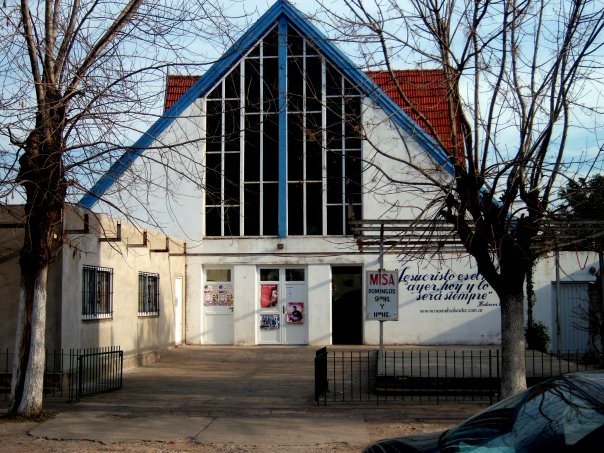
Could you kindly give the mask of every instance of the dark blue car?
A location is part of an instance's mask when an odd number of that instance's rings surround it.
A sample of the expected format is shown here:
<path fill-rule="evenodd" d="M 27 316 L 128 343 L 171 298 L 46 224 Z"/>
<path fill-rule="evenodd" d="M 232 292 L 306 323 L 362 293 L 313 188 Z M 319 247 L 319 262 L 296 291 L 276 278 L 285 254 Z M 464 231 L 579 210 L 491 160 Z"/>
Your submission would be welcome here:
<path fill-rule="evenodd" d="M 604 371 L 594 372 L 581 372 L 569 374 L 543 382 L 487 408 L 456 427 L 446 432 L 387 439 L 372 443 L 364 450 L 368 453 L 391 452 L 441 452 L 508 453 L 525 452 L 529 453 L 574 452 L 604 452 Z"/>

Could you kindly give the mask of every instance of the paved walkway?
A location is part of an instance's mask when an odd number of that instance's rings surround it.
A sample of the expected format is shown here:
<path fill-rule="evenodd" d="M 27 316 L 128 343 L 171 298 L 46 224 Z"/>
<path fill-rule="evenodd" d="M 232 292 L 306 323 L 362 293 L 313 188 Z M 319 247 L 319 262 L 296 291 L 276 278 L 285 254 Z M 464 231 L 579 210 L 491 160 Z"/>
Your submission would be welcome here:
<path fill-rule="evenodd" d="M 453 425 L 476 411 L 481 405 L 462 403 L 442 405 L 338 406 L 316 407 L 314 400 L 314 357 L 317 347 L 206 347 L 184 346 L 167 352 L 159 361 L 146 366 L 126 371 L 122 390 L 84 398 L 76 404 L 66 402 L 67 396 L 47 398 L 45 406 L 50 412 L 58 412 L 59 416 L 37 425 L 29 434 L 40 438 L 68 440 L 86 439 L 107 444 L 128 441 L 172 441 L 188 439 L 207 444 L 262 446 L 281 446 L 286 452 L 289 446 L 348 445 L 353 452 L 370 442 L 367 425 L 376 421 L 442 423 Z"/>

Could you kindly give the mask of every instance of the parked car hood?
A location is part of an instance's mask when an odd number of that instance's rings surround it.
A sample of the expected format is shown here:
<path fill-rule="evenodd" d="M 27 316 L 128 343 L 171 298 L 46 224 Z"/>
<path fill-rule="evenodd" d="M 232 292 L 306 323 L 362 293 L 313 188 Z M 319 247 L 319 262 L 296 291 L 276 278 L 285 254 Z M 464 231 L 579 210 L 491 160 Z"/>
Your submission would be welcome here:
<path fill-rule="evenodd" d="M 368 446 L 364 451 L 366 453 L 387 453 L 391 452 L 408 453 L 427 453 L 438 452 L 438 440 L 442 433 L 443 432 L 435 432 L 433 433 L 428 433 L 382 440 L 374 442 Z"/>

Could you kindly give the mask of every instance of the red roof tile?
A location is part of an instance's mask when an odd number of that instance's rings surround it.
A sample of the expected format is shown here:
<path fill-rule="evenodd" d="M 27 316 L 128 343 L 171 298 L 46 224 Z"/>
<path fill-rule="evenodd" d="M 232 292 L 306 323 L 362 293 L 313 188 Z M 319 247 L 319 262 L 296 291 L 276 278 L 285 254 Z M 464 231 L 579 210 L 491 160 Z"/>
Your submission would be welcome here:
<path fill-rule="evenodd" d="M 164 109 L 167 110 L 188 90 L 199 77 L 200 76 L 174 75 L 168 75 L 166 85 L 166 94 L 165 98 Z"/>
<path fill-rule="evenodd" d="M 447 91 L 443 70 L 395 70 L 392 75 L 387 71 L 368 71 L 367 75 L 415 121 L 427 132 L 434 137 L 435 131 L 446 150 L 452 153 L 453 147 L 451 137 L 452 130 L 448 112 Z M 430 130 L 426 121 L 413 111 L 404 100 L 397 88 L 394 78 L 398 80 L 401 90 L 407 98 L 432 126 L 434 132 Z M 459 120 L 458 116 L 457 121 L 459 131 Z"/>
<path fill-rule="evenodd" d="M 453 148 L 451 138 L 451 125 L 448 114 L 446 98 L 447 94 L 443 71 L 439 70 L 397 70 L 393 72 L 404 94 L 428 120 L 443 144 L 450 153 Z M 370 71 L 366 74 L 388 95 L 415 121 L 427 132 L 434 136 L 424 120 L 411 110 L 400 95 L 394 81 L 389 72 L 385 71 Z M 193 84 L 200 76 L 174 75 L 168 75 L 167 80 L 165 103 L 165 110 L 169 109 Z"/>

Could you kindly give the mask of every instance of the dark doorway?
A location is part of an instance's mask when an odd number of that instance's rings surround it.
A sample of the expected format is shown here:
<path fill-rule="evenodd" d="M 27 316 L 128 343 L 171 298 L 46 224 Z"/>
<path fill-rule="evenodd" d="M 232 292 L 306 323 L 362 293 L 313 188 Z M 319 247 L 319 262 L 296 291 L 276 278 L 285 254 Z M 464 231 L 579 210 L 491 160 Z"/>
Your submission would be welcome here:
<path fill-rule="evenodd" d="M 332 344 L 362 344 L 363 340 L 363 314 L 362 291 L 362 267 L 358 266 L 332 266 Z"/>

